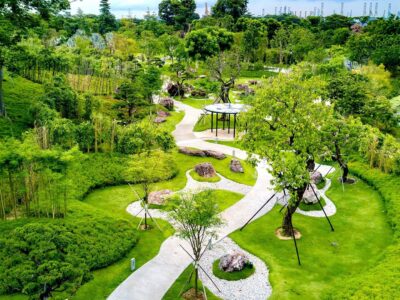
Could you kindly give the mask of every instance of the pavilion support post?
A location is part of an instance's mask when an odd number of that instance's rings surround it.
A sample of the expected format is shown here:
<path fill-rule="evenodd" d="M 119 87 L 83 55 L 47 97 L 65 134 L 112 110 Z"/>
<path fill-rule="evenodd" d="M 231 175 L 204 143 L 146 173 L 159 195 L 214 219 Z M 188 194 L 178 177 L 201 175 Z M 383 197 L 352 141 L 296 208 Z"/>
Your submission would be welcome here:
<path fill-rule="evenodd" d="M 230 114 L 228 114 L 228 135 L 230 132 Z"/>
<path fill-rule="evenodd" d="M 234 114 L 234 128 L 233 135 L 235 138 L 236 134 L 236 114 Z"/>
<path fill-rule="evenodd" d="M 216 138 L 218 135 L 218 113 L 216 113 Z"/>
<path fill-rule="evenodd" d="M 223 126 L 223 130 L 225 130 L 225 122 L 226 114 L 222 114 Z"/>
<path fill-rule="evenodd" d="M 213 112 L 211 112 L 211 132 L 213 132 L 213 118 L 214 116 Z"/>

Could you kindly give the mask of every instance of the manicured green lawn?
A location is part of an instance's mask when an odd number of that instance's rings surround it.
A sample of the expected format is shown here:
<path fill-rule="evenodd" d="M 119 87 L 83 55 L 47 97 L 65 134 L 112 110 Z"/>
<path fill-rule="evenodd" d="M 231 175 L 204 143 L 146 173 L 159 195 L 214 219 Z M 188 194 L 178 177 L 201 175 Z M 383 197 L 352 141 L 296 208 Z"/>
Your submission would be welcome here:
<path fill-rule="evenodd" d="M 184 116 L 184 112 L 180 112 L 172 111 L 170 116 L 166 119 L 167 121 L 158 125 L 160 127 L 170 132 L 174 131 L 177 124 L 182 120 Z"/>
<path fill-rule="evenodd" d="M 181 101 L 183 103 L 191 106 L 195 108 L 202 109 L 204 108 L 204 106 L 212 104 L 214 101 L 211 99 L 205 99 L 189 98 L 181 99 L 177 98 L 177 100 Z"/>
<path fill-rule="evenodd" d="M 239 140 L 227 141 L 217 140 L 219 141 L 213 140 L 207 140 L 207 142 L 218 144 L 220 144 L 236 148 L 241 149 L 243 149 L 243 147 L 240 141 Z"/>
<path fill-rule="evenodd" d="M 198 174 L 195 170 L 191 170 L 190 172 L 190 176 L 195 180 L 201 182 L 209 182 L 213 183 L 218 182 L 222 179 L 217 175 L 212 177 L 203 177 Z"/>
<path fill-rule="evenodd" d="M 163 300 L 172 300 L 183 299 L 183 297 L 179 297 L 179 295 L 184 287 L 187 286 L 184 290 L 184 292 L 194 287 L 194 282 L 193 278 L 189 284 L 185 285 L 192 271 L 193 267 L 191 264 L 178 278 L 163 297 Z M 207 289 L 206 288 L 207 298 L 207 299 L 212 300 L 218 300 L 219 298 L 214 295 Z M 203 290 L 202 285 L 200 279 L 199 282 L 199 289 Z"/>
<path fill-rule="evenodd" d="M 392 231 L 387 223 L 381 198 L 376 191 L 360 180 L 354 185 L 346 185 L 344 192 L 338 181 L 339 172 L 335 172 L 332 181 L 332 186 L 327 195 L 333 200 L 337 207 L 337 214 L 330 218 L 335 228 L 335 232 L 331 232 L 326 219 L 308 217 L 296 214 L 293 220 L 294 226 L 300 230 L 302 237 L 298 242 L 302 265 L 298 267 L 294 246 L 292 240 L 284 241 L 279 240 L 275 237 L 274 230 L 281 226 L 282 216 L 279 212 L 280 206 L 275 207 L 271 212 L 252 223 L 243 231 L 237 231 L 230 236 L 243 248 L 265 261 L 270 270 L 270 280 L 273 290 L 272 299 L 320 299 L 323 293 L 338 280 L 346 276 L 351 276 L 367 270 L 375 264 L 380 258 L 384 249 L 392 242 Z"/>
<path fill-rule="evenodd" d="M 321 210 L 321 205 L 320 207 L 319 203 L 311 204 L 307 204 L 303 202 L 301 202 L 299 208 L 304 211 L 308 211 Z M 324 205 L 325 207 L 326 203 L 325 200 L 321 197 L 320 196 L 320 201 L 323 207 Z"/>
<path fill-rule="evenodd" d="M 219 265 L 220 259 L 217 259 L 213 264 L 213 274 L 218 278 L 230 281 L 235 281 L 248 278 L 249 277 L 254 274 L 255 270 L 254 266 L 246 265 L 243 270 L 239 271 L 229 272 L 225 272 L 221 270 L 220 271 Z"/>

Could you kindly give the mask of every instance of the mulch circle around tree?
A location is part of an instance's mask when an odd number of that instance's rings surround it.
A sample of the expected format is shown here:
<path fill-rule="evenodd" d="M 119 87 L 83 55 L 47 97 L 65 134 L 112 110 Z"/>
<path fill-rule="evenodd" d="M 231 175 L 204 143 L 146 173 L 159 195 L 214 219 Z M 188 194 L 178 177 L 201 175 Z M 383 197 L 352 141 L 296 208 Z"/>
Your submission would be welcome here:
<path fill-rule="evenodd" d="M 276 237 L 281 240 L 291 240 L 292 238 L 292 236 L 289 236 L 283 235 L 281 226 L 274 231 L 276 232 L 275 233 Z M 301 234 L 300 231 L 295 228 L 294 227 L 294 231 L 296 240 L 300 239 L 301 238 Z"/>
<path fill-rule="evenodd" d="M 152 226 L 151 225 L 147 225 L 147 226 L 143 224 L 139 227 L 141 229 L 139 230 L 146 231 L 153 229 L 152 228 Z"/>
<path fill-rule="evenodd" d="M 206 299 L 203 294 L 203 293 L 199 291 L 197 292 L 197 296 L 196 298 L 195 292 L 195 288 L 191 288 L 182 295 L 183 298 L 187 300 L 202 300 Z"/>

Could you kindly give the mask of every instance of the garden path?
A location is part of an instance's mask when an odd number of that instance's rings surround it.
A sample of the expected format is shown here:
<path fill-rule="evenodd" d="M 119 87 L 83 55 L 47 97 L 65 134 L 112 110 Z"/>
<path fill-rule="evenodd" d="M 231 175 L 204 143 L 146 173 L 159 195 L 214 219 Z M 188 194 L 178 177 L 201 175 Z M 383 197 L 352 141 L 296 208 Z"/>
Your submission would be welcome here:
<path fill-rule="evenodd" d="M 160 300 L 176 280 L 191 262 L 190 258 L 180 246 L 190 250 L 189 243 L 173 235 L 164 241 L 157 256 L 130 275 L 127 279 L 118 286 L 108 298 L 110 300 Z M 230 239 L 226 238 L 229 234 L 243 226 L 253 215 L 274 193 L 273 188 L 270 183 L 272 177 L 267 171 L 266 161 L 261 160 L 256 167 L 258 174 L 256 183 L 245 195 L 241 200 L 222 212 L 221 216 L 225 223 L 218 231 L 218 238 L 214 242 L 230 243 Z M 227 155 L 233 155 L 243 160 L 247 158 L 247 153 L 242 150 L 224 145 L 206 142 L 207 137 L 199 138 L 194 135 L 193 129 L 203 111 L 175 100 L 176 109 L 185 111 L 185 116 L 173 132 L 177 145 L 207 150 L 213 150 L 221 152 Z M 273 208 L 279 198 L 284 196 L 277 194 L 257 215 L 253 221 L 267 213 Z M 137 203 L 129 206 L 127 210 L 133 214 L 137 213 Z M 268 297 L 271 289 L 266 275 L 263 282 L 269 287 L 265 290 Z M 329 172 L 329 167 L 321 166 L 318 170 L 324 175 Z M 154 211 L 154 217 L 166 218 L 167 216 L 161 212 L 158 216 Z M 213 289 L 209 282 L 202 277 L 205 284 L 208 288 Z M 256 299 L 265 299 L 264 295 Z"/>

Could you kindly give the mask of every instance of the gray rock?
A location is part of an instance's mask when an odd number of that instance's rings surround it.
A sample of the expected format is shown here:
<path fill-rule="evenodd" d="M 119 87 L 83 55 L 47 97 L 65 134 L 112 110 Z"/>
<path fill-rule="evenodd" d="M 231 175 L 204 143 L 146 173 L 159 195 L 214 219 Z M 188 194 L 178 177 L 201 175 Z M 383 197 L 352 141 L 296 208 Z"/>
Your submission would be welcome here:
<path fill-rule="evenodd" d="M 214 168 L 211 163 L 203 163 L 196 165 L 195 168 L 196 173 L 202 177 L 209 178 L 216 176 L 216 172 Z"/>
<path fill-rule="evenodd" d="M 242 165 L 240 161 L 236 159 L 232 159 L 230 163 L 230 169 L 232 172 L 239 173 L 244 173 L 244 170 Z"/>
<path fill-rule="evenodd" d="M 154 123 L 159 124 L 165 122 L 166 122 L 166 117 L 161 117 L 159 116 L 154 119 Z"/>
<path fill-rule="evenodd" d="M 169 110 L 173 110 L 174 106 L 174 104 L 173 99 L 169 98 L 164 98 L 160 100 L 159 104 L 163 106 Z"/>
<path fill-rule="evenodd" d="M 316 196 L 320 197 L 319 193 L 315 184 L 312 184 L 314 190 L 309 186 L 308 187 L 305 192 L 303 196 L 303 199 L 304 203 L 309 204 L 313 204 L 318 203 L 318 200 L 314 193 L 314 192 L 318 195 Z"/>
<path fill-rule="evenodd" d="M 157 116 L 160 117 L 167 117 L 171 115 L 169 112 L 160 110 L 161 111 L 157 111 Z"/>
<path fill-rule="evenodd" d="M 210 150 L 204 150 L 204 154 L 205 153 L 207 157 L 211 157 L 221 160 L 226 158 L 226 155 L 223 153 L 218 151 Z"/>
<path fill-rule="evenodd" d="M 314 183 L 316 185 L 322 182 L 323 181 L 323 177 L 321 173 L 317 171 L 311 174 L 311 179 L 312 183 Z"/>
<path fill-rule="evenodd" d="M 206 157 L 207 156 L 205 152 L 203 150 L 193 149 L 185 147 L 180 147 L 179 150 L 180 153 L 192 156 Z"/>
<path fill-rule="evenodd" d="M 220 270 L 224 271 L 225 272 L 229 272 L 240 271 L 244 269 L 246 265 L 250 263 L 248 258 L 245 254 L 241 252 L 236 251 L 231 254 L 229 254 L 225 255 L 220 258 L 219 266 Z"/>
<path fill-rule="evenodd" d="M 171 190 L 162 190 L 158 191 L 152 192 L 148 195 L 148 203 L 150 204 L 163 205 L 167 197 L 169 196 L 173 193 Z"/>
<path fill-rule="evenodd" d="M 180 147 L 179 150 L 179 152 L 187 155 L 203 157 L 212 157 L 221 160 L 227 157 L 226 156 L 224 153 L 212 150 L 206 150 L 192 149 L 185 147 Z"/>

